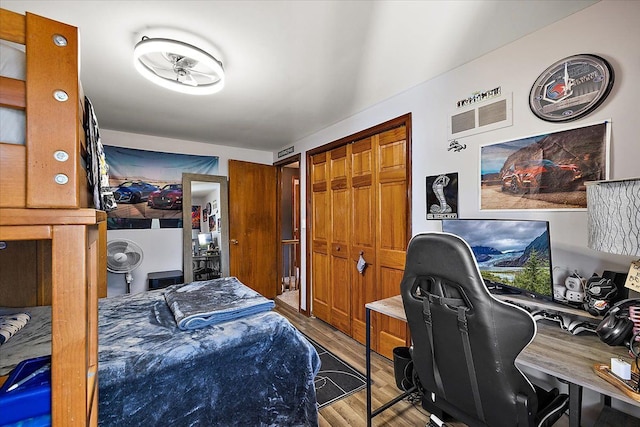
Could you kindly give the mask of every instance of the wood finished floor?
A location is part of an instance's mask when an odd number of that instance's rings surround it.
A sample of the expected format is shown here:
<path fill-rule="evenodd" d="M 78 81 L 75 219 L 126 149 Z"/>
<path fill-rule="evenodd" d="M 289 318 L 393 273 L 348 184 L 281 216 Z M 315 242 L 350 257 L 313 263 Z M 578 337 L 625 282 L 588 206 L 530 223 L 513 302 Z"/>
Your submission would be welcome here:
<path fill-rule="evenodd" d="M 365 346 L 320 320 L 313 318 L 308 318 L 283 305 L 278 303 L 275 309 L 287 318 L 302 332 L 310 337 L 360 371 L 365 374 Z M 319 426 L 324 427 L 337 427 L 346 426 L 353 427 L 366 426 L 366 390 L 362 390 L 323 408 L 319 412 Z M 400 393 L 395 384 L 392 361 L 372 352 L 372 376 L 374 383 L 372 387 L 372 404 L 375 409 L 394 398 Z M 372 425 L 377 426 L 401 427 L 406 426 L 425 426 L 428 421 L 428 413 L 422 409 L 418 403 L 414 405 L 406 401 L 401 401 L 374 418 Z M 462 424 L 451 424 L 455 426 L 465 426 Z"/>

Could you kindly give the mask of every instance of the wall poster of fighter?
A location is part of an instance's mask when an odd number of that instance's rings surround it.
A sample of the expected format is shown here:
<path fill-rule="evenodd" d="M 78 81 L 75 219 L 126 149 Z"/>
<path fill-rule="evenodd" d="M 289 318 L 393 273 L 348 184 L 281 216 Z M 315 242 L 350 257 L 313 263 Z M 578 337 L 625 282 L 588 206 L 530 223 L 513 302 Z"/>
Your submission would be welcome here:
<path fill-rule="evenodd" d="M 608 179 L 610 128 L 610 121 L 561 131 L 551 132 L 509 141 L 480 146 L 480 210 L 586 210 L 586 191 L 585 182 Z"/>
<path fill-rule="evenodd" d="M 436 219 L 454 219 L 458 218 L 458 173 L 450 173 L 446 174 L 436 175 L 426 177 L 427 220 Z"/>

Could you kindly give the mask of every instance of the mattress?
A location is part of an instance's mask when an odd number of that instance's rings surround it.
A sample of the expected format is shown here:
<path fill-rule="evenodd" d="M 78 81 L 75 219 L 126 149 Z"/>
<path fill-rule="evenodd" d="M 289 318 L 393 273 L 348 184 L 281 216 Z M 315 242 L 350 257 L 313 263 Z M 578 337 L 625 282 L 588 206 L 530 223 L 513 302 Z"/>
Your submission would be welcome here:
<path fill-rule="evenodd" d="M 26 119 L 24 111 L 4 107 L 0 107 L 0 142 L 23 145 L 25 143 Z M 4 41 L 0 41 L 0 76 L 21 80 L 25 80 L 25 68 L 26 64 L 24 46 Z"/>
<path fill-rule="evenodd" d="M 51 354 L 51 306 L 39 306 L 41 307 L 17 308 L 6 308 L 0 307 L 0 316 L 8 314 L 23 313 L 25 312 L 30 314 L 31 318 L 24 327 L 20 330 L 6 342 L 0 346 L 0 376 L 8 375 L 11 370 L 20 362 L 28 358 L 32 358 Z"/>

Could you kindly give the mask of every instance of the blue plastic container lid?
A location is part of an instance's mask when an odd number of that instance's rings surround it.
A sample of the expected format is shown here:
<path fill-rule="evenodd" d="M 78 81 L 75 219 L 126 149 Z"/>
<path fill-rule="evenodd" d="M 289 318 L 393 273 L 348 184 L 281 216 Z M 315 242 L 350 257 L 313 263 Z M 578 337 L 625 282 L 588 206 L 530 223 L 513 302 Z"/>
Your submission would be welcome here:
<path fill-rule="evenodd" d="M 47 426 L 51 424 L 51 381 L 50 355 L 21 361 L 10 374 L 8 378 L 0 389 L 0 426 L 15 424 L 22 426 Z M 11 386 L 19 382 L 40 369 L 45 368 L 39 373 L 10 391 Z"/>

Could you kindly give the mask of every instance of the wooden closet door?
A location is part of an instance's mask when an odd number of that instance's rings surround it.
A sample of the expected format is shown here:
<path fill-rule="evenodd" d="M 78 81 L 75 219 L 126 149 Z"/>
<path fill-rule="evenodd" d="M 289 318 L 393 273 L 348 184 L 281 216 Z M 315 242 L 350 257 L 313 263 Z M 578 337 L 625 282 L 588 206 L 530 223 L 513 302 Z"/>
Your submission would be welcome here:
<path fill-rule="evenodd" d="M 331 324 L 329 262 L 328 252 L 331 226 L 329 212 L 329 175 L 327 158 L 329 153 L 324 152 L 312 156 L 310 168 L 312 221 L 311 228 L 312 234 L 311 257 L 312 268 L 311 272 L 313 285 L 312 290 L 313 314 L 319 319 Z"/>
<path fill-rule="evenodd" d="M 376 300 L 376 272 L 377 268 L 376 255 L 376 210 L 377 199 L 374 185 L 375 161 L 374 157 L 375 151 L 372 146 L 372 138 L 366 138 L 352 143 L 350 160 L 351 172 L 351 232 L 350 245 L 352 277 L 351 286 L 351 301 L 352 337 L 358 341 L 364 344 L 366 339 L 365 304 Z M 361 252 L 367 264 L 363 272 L 359 273 L 356 268 Z"/>
<path fill-rule="evenodd" d="M 331 225 L 330 234 L 331 238 L 329 254 L 330 258 L 330 290 L 331 324 L 346 334 L 351 335 L 351 274 L 355 267 L 350 260 L 350 223 L 351 211 L 350 172 L 348 152 L 351 146 L 343 146 L 330 151 L 329 155 L 330 165 L 330 208 L 331 216 L 330 221 Z"/>
<path fill-rule="evenodd" d="M 402 126 L 374 136 L 377 141 L 377 191 L 379 199 L 376 226 L 378 248 L 377 257 L 378 267 L 376 283 L 377 293 L 377 299 L 382 299 L 400 294 L 400 284 L 402 280 L 406 258 L 407 239 L 408 197 L 408 176 L 407 163 L 408 153 L 406 127 Z M 377 329 L 373 335 L 378 338 L 377 351 L 384 356 L 392 358 L 392 351 L 394 347 L 405 345 L 407 334 L 406 323 L 386 316 L 377 316 L 374 320 Z"/>
<path fill-rule="evenodd" d="M 308 215 L 311 228 L 310 275 L 313 299 L 312 311 L 315 316 L 337 328 L 362 343 L 366 341 L 365 303 L 401 294 L 400 285 L 403 276 L 407 245 L 411 234 L 409 212 L 411 203 L 410 184 L 411 175 L 410 150 L 410 136 L 411 118 L 408 114 L 333 143 L 324 151 L 308 155 L 310 195 Z M 391 359 L 394 347 L 407 345 L 407 323 L 374 314 L 372 318 L 372 349 Z M 361 252 L 367 264 L 362 275 L 356 267 Z"/>

